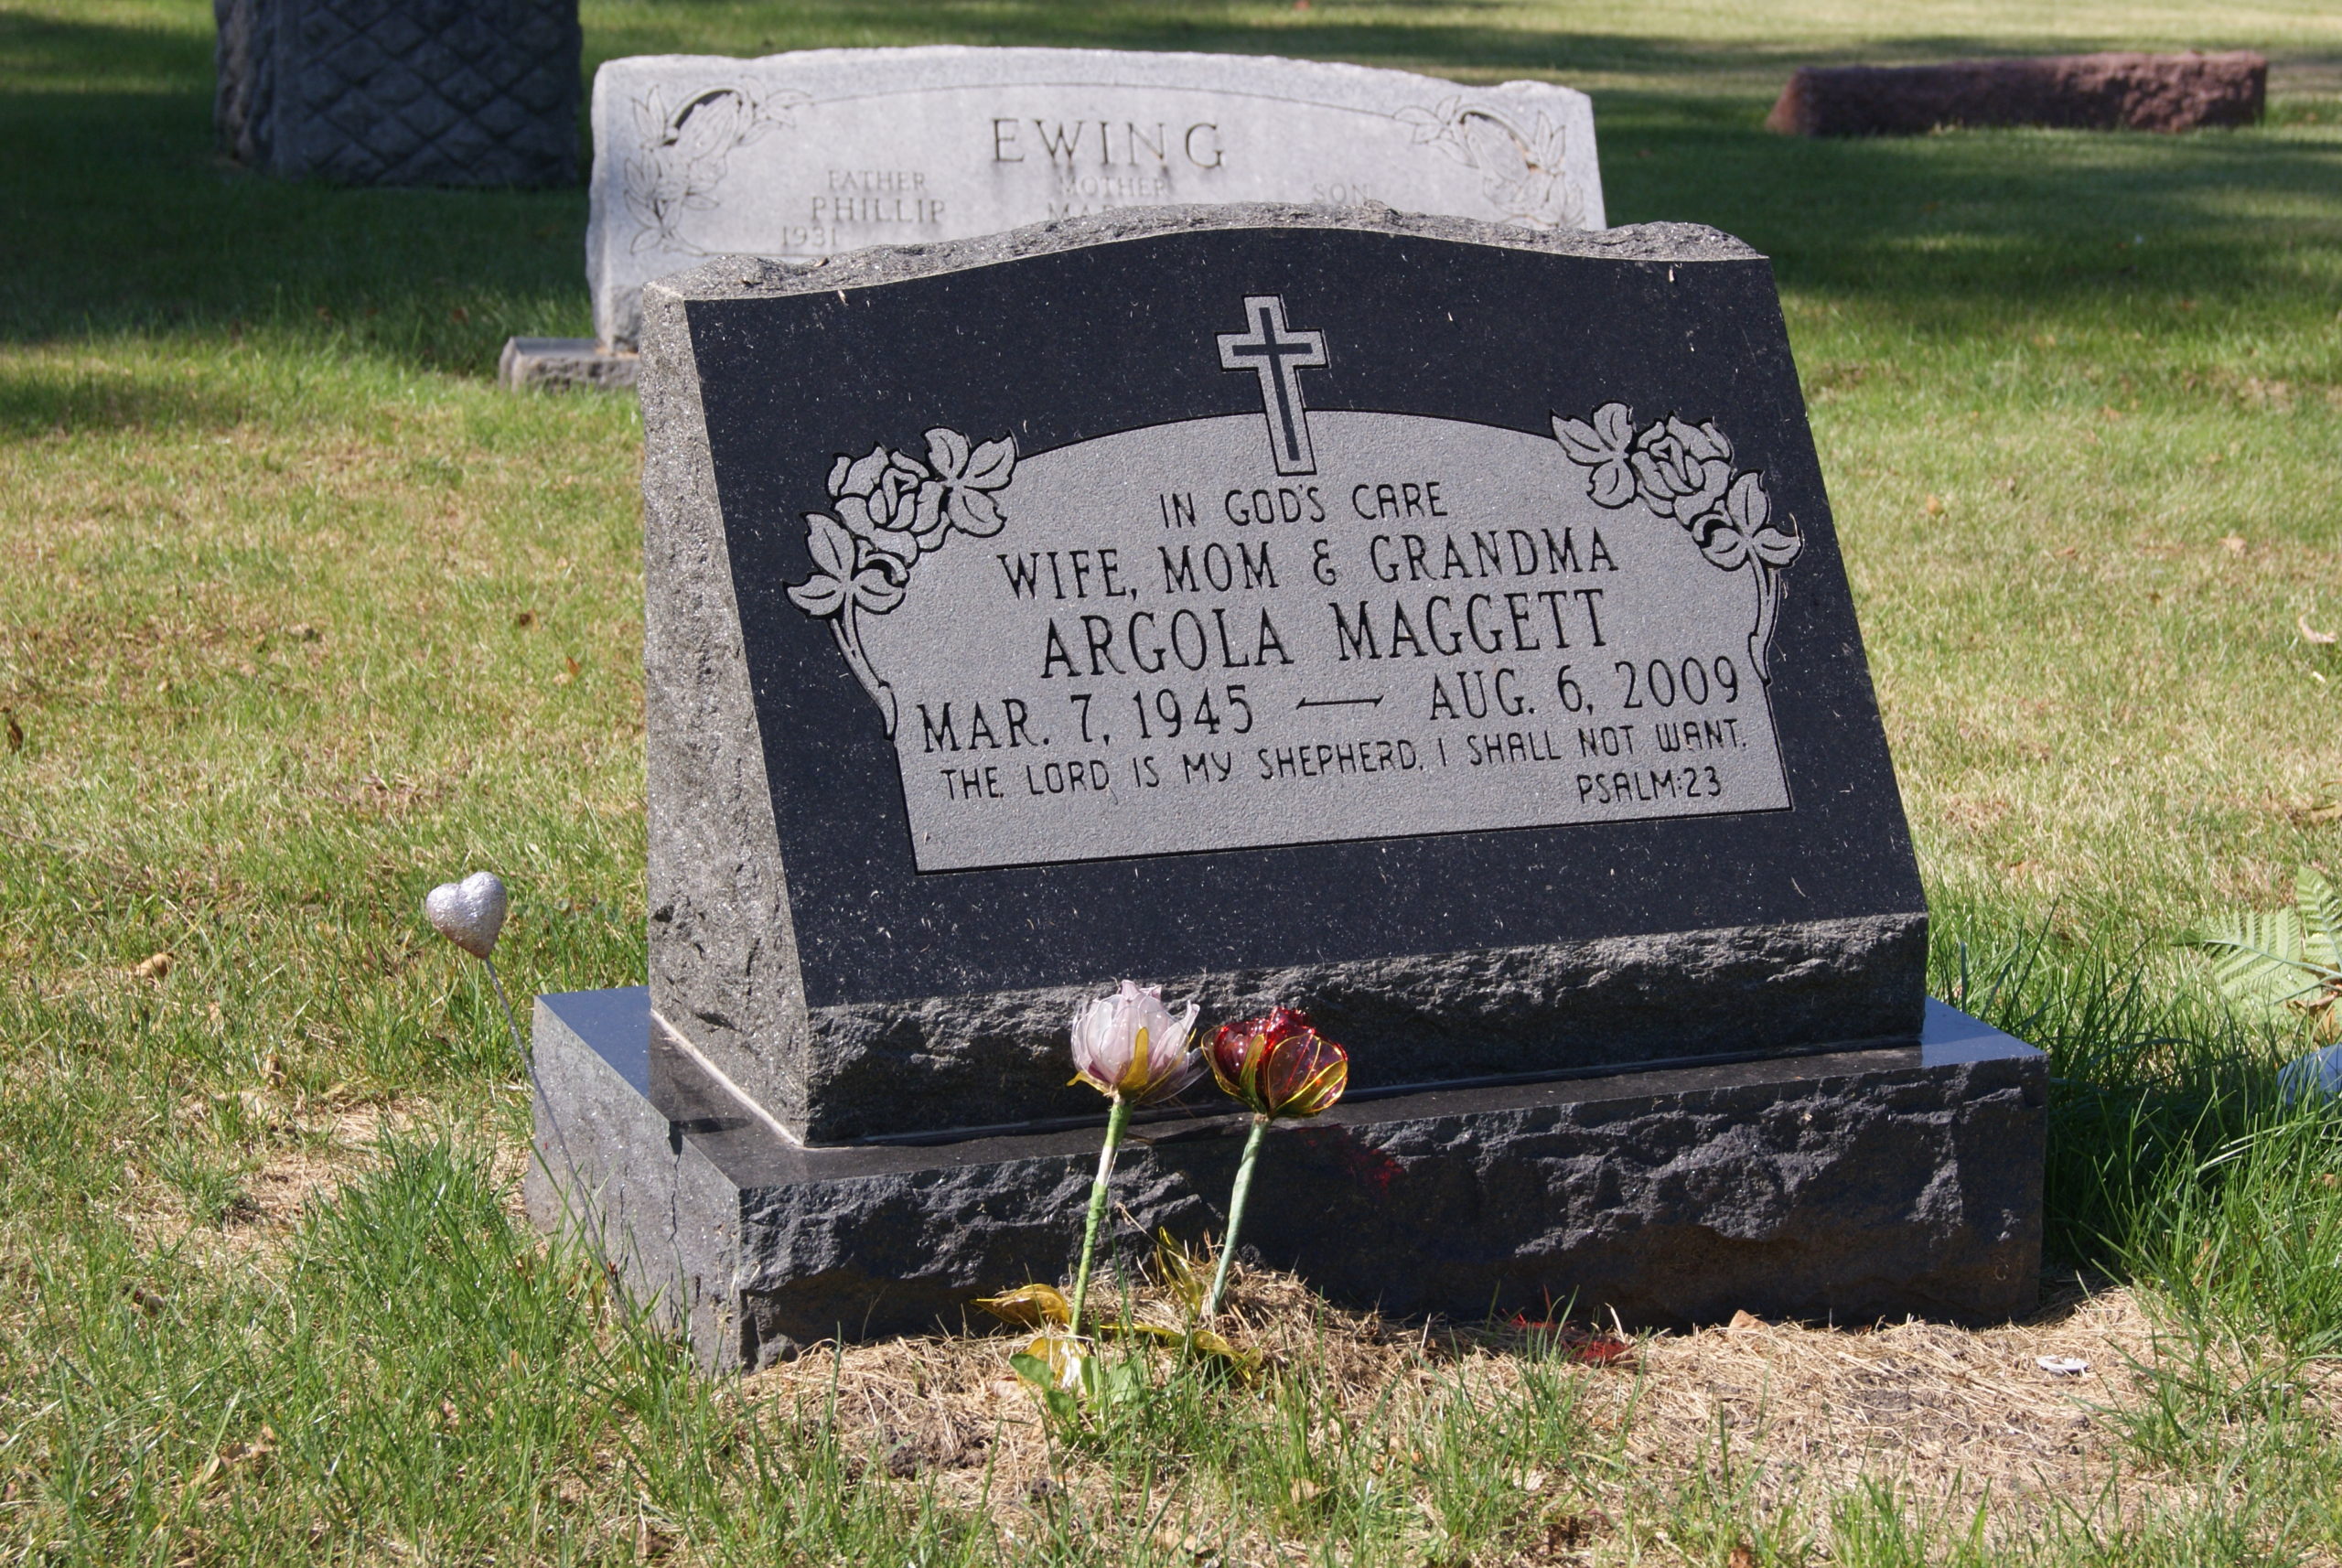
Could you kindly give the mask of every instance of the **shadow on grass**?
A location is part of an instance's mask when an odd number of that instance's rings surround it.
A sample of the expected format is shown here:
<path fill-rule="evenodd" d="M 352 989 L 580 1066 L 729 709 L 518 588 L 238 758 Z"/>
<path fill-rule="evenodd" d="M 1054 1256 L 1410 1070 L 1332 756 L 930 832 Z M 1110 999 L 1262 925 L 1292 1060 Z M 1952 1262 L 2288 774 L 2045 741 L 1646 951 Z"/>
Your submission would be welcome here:
<path fill-rule="evenodd" d="M 2251 132 L 2171 137 L 1992 132 L 1896 141 L 1812 142 L 1762 132 L 1763 97 L 1729 85 L 1749 69 L 1747 48 L 1453 23 L 1195 23 L 1162 6 L 949 5 L 917 10 L 868 1 L 768 19 L 689 4 L 628 13 L 588 39 L 593 54 L 698 48 L 750 51 L 836 42 L 983 41 L 1301 52 L 1467 73 L 1609 71 L 1717 81 L 1717 90 L 1598 93 L 1607 203 L 1613 222 L 1689 219 L 1733 231 L 1773 256 L 1786 287 L 1873 301 L 1923 326 L 1970 331 L 1981 318 L 2049 315 L 2153 295 L 2216 300 L 2315 288 L 2258 212 L 2326 205 L 2342 184 L 2342 146 Z M 583 191 L 368 190 L 284 182 L 234 171 L 211 150 L 209 39 L 195 32 L 0 16 L 0 49 L 27 64 L 0 116 L 13 156 L 0 183 L 11 210 L 29 216 L 0 235 L 0 341 L 28 343 L 112 332 L 215 333 L 263 323 L 407 369 L 487 376 L 505 336 L 586 331 Z M 1897 43 L 1896 52 L 1921 55 L 1989 51 L 1990 39 L 1948 36 Z M 2287 234 L 2335 238 L 2337 216 L 2288 219 Z"/>
<path fill-rule="evenodd" d="M 72 431 L 185 426 L 214 428 L 234 424 L 249 414 L 249 402 L 220 388 L 216 381 L 98 363 L 43 364 L 0 360 L 0 434 L 27 437 Z"/>

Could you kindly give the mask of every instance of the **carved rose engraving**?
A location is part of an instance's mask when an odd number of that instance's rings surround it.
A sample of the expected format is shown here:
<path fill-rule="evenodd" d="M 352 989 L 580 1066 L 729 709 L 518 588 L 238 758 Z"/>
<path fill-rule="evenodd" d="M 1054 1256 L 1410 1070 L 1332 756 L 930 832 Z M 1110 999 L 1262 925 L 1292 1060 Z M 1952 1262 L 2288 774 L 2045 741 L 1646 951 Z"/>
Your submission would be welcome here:
<path fill-rule="evenodd" d="M 701 91 L 670 112 L 656 87 L 631 103 L 640 151 L 622 163 L 622 193 L 627 209 L 641 225 L 629 246 L 634 253 L 655 248 L 697 254 L 706 253 L 682 235 L 678 228 L 686 211 L 713 209 L 713 191 L 725 177 L 730 154 L 794 123 L 794 112 L 812 102 L 808 94 L 785 88 L 759 96 L 744 87 L 726 86 Z"/>
<path fill-rule="evenodd" d="M 1540 112 L 1532 133 L 1488 109 L 1466 106 L 1460 96 L 1450 96 L 1433 108 L 1409 106 L 1393 116 L 1410 128 L 1412 143 L 1433 146 L 1450 158 L 1482 174 L 1484 195 L 1508 219 L 1533 227 L 1548 229 L 1578 228 L 1584 220 L 1584 195 L 1564 172 L 1565 132 Z"/>
<path fill-rule="evenodd" d="M 1796 560 L 1804 544 L 1792 521 L 1787 528 L 1775 525 L 1760 473 L 1735 471 L 1731 442 L 1711 422 L 1694 425 L 1672 415 L 1637 433 L 1628 406 L 1614 402 L 1596 410 L 1590 422 L 1552 416 L 1553 434 L 1573 463 L 1588 471 L 1589 494 L 1599 506 L 1616 510 L 1638 499 L 1659 516 L 1672 519 L 1688 531 L 1707 562 L 1724 571 L 1749 570 L 1757 585 L 1759 613 L 1749 640 L 1752 665 L 1769 682 L 1769 646 L 1781 596 L 1780 573 Z"/>
<path fill-rule="evenodd" d="M 1012 435 L 975 446 L 957 432 L 939 427 L 926 432 L 926 461 L 876 445 L 864 456 L 838 455 L 826 479 L 833 512 L 807 514 L 808 545 L 814 570 L 804 582 L 788 586 L 789 597 L 810 617 L 828 620 L 843 658 L 885 715 L 887 735 L 895 733 L 898 712 L 892 687 L 874 669 L 863 646 L 859 617 L 886 615 L 900 604 L 913 567 L 922 555 L 940 548 L 952 531 L 981 539 L 996 534 L 1007 521 L 996 497 L 1012 480 L 1016 456 Z"/>

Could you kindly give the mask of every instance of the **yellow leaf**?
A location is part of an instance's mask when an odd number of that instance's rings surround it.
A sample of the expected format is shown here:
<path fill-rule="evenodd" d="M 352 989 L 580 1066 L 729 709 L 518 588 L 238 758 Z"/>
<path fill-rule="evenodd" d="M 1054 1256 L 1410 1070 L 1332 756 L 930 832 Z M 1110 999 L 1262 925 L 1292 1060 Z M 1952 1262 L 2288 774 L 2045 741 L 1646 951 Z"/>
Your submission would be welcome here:
<path fill-rule="evenodd" d="M 1257 1354 L 1240 1350 L 1215 1331 L 1206 1328 L 1197 1328 L 1187 1340 L 1195 1349 L 1227 1360 L 1240 1370 L 1248 1373 L 1258 1365 L 1260 1359 Z"/>
<path fill-rule="evenodd" d="M 1046 1323 L 1069 1326 L 1071 1316 L 1069 1304 L 1056 1287 L 1042 1283 L 1029 1283 L 995 1296 L 976 1299 L 974 1305 L 1008 1323 L 1023 1326 L 1040 1326 Z"/>

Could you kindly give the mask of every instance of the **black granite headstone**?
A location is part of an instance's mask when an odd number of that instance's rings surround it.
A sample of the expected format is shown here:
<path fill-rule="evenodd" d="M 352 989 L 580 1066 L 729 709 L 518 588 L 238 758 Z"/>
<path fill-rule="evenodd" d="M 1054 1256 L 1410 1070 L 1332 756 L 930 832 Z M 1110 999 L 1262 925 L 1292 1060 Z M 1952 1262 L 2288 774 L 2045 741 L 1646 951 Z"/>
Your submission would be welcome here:
<path fill-rule="evenodd" d="M 1103 1102 L 1066 1080 L 1073 1005 L 1124 976 L 1202 1002 L 1208 1022 L 1296 1004 L 1352 1051 L 1349 1099 L 1276 1139 L 1279 1202 L 1247 1240 L 1337 1300 L 1407 1314 L 1576 1306 L 1655 1325 L 1728 1316 L 2003 1316 L 2033 1299 L 2039 1252 L 2047 1066 L 2039 1053 L 1923 997 L 1926 912 L 1767 265 L 1729 237 L 1681 226 L 1555 236 L 1392 213 L 1250 207 L 1143 211 L 799 265 L 728 259 L 644 292 L 650 985 L 539 1001 L 534 1214 L 582 1234 L 715 1366 L 757 1366 L 814 1338 L 952 1324 L 974 1295 L 1059 1273 L 1078 1242 Z M 1192 1240 L 1217 1230 L 1246 1122 L 1218 1101 L 1164 1112 L 1124 1161 L 1115 1213 Z"/>
<path fill-rule="evenodd" d="M 1079 997 L 1130 975 L 1224 1016 L 1286 1002 L 1352 1049 L 1354 1092 L 1913 1040 L 1921 1022 L 1926 912 L 1768 264 L 1730 238 L 1683 225 L 1564 235 L 1363 212 L 1235 207 L 1073 222 L 803 267 L 725 261 L 653 287 L 645 317 L 652 997 L 663 1022 L 794 1133 L 820 1143 L 1045 1121 L 1100 1108 L 1065 1080 L 1065 1023 Z"/>

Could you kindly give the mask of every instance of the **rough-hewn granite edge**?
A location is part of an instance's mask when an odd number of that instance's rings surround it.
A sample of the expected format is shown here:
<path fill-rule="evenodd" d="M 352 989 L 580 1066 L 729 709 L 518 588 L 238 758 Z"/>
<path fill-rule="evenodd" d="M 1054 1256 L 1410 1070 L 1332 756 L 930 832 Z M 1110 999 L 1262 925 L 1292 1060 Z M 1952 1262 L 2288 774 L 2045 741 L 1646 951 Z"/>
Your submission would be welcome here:
<path fill-rule="evenodd" d="M 1209 1018 L 1244 1016 L 1280 1004 L 1300 1006 L 1353 1052 L 1353 1085 L 1360 1090 L 1703 1057 L 1777 1053 L 1839 1042 L 1916 1039 L 1924 1007 L 1927 916 L 1915 913 L 1276 968 L 1172 978 L 1165 994 L 1201 1002 Z M 913 1131 L 1009 1124 L 1095 1112 L 1095 1095 L 1064 1081 L 1067 1021 L 1095 987 L 1067 986 L 813 1009 L 806 1060 L 805 1122 L 791 1126 L 811 1143 L 833 1143 Z"/>
<path fill-rule="evenodd" d="M 2001 1320 L 2032 1305 L 2040 1263 L 2047 1059 L 1984 1030 L 1936 1066 L 1912 1047 L 1481 1090 L 1452 1090 L 1340 1107 L 1319 1122 L 1282 1127 L 1265 1155 L 1277 1201 L 1253 1207 L 1247 1239 L 1269 1262 L 1295 1269 L 1333 1299 L 1403 1316 L 1436 1313 L 1463 1317 L 1572 1303 L 1578 1315 L 1666 1327 L 1718 1320 L 1744 1308 L 1771 1318 Z M 650 1063 L 655 1104 L 610 1063 L 627 1044 L 583 1037 L 541 1004 L 536 1049 L 543 1081 L 532 1211 L 547 1227 L 581 1223 L 543 1173 L 570 1172 L 561 1185 L 604 1195 L 602 1234 L 624 1237 L 615 1264 L 712 1368 L 755 1368 L 830 1335 L 867 1337 L 958 1325 L 972 1296 L 1030 1278 L 1053 1278 L 1071 1255 L 1094 1160 L 1094 1133 L 1041 1134 L 924 1147 L 807 1151 L 785 1144 L 681 1056 Z M 1222 1117 L 1150 1128 L 1117 1172 L 1123 1245 L 1136 1249 L 1158 1224 L 1188 1240 L 1220 1226 L 1243 1121 Z"/>
<path fill-rule="evenodd" d="M 1671 263 L 1763 260 L 1760 253 L 1729 234 L 1703 225 L 1666 221 L 1596 231 L 1541 231 L 1454 217 L 1402 213 L 1378 203 L 1342 208 L 1280 202 L 1134 208 L 1052 220 L 964 240 L 865 249 L 807 262 L 725 256 L 644 285 L 643 350 L 649 355 L 652 332 L 650 306 L 653 295 L 684 300 L 712 300 L 827 291 L 896 282 L 1093 245 L 1180 233 L 1242 228 L 1317 229 L 1379 232 L 1602 260 Z"/>
<path fill-rule="evenodd" d="M 734 1082 L 784 1121 L 802 1121 L 805 1104 L 805 1004 L 791 916 L 689 334 L 679 297 L 663 293 L 645 301 L 646 338 L 639 380 L 644 430 L 645 627 L 649 975 L 653 1002 Z"/>

